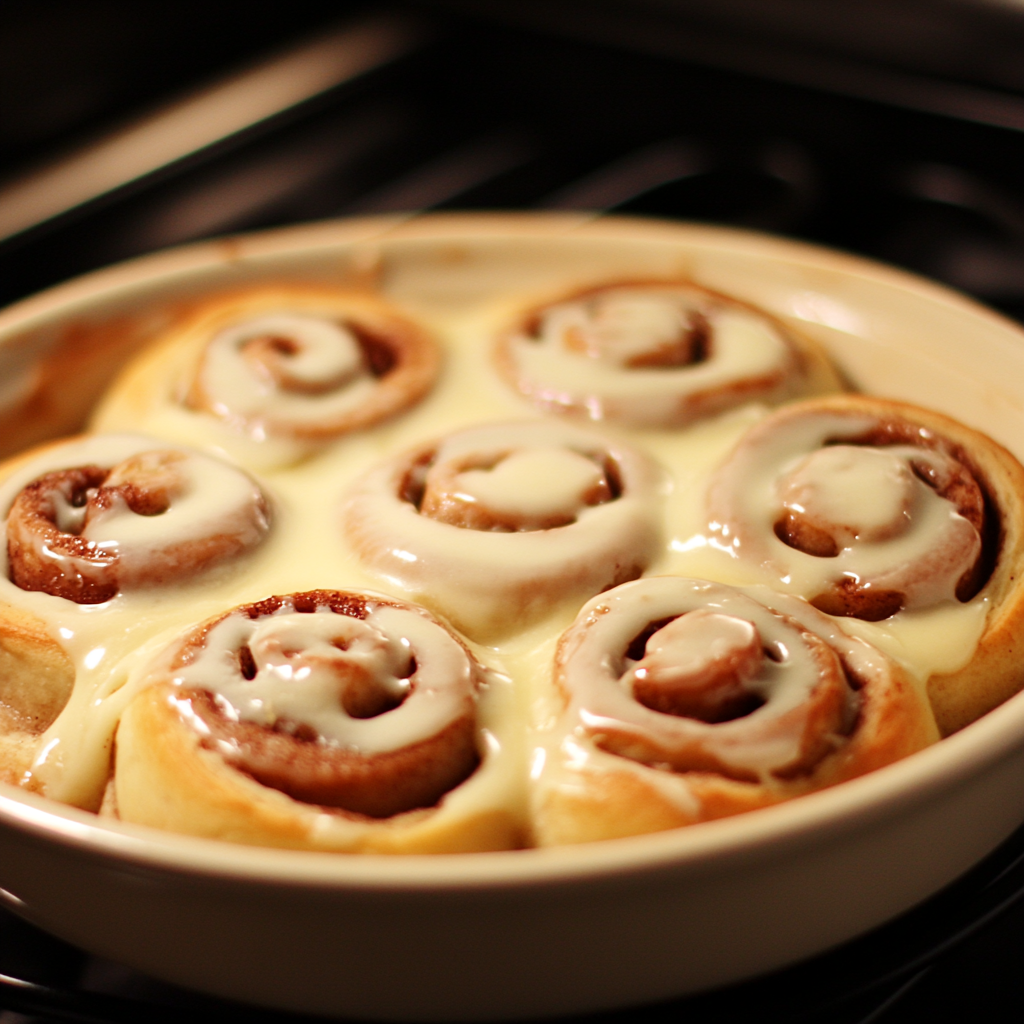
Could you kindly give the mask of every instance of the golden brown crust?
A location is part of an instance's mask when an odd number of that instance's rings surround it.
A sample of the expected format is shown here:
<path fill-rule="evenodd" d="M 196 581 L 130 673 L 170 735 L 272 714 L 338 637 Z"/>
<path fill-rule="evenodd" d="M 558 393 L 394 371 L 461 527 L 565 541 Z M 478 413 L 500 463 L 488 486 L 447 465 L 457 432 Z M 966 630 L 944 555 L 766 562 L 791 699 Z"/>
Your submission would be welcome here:
<path fill-rule="evenodd" d="M 197 575 L 252 550 L 263 541 L 269 528 L 270 512 L 266 498 L 254 480 L 233 467 L 184 449 L 156 447 L 149 451 L 143 438 L 116 437 L 73 440 L 36 451 L 40 473 L 12 496 L 5 518 L 8 577 L 20 590 L 39 591 L 79 604 L 103 604 L 125 589 L 166 586 Z M 24 464 L 21 459 L 0 468 L 0 480 Z"/>
<path fill-rule="evenodd" d="M 985 557 L 986 579 L 973 599 L 989 603 L 984 630 L 970 661 L 959 671 L 930 677 L 926 688 L 940 730 L 945 736 L 965 726 L 1024 688 L 1024 588 L 1019 585 L 1024 566 L 1024 468 L 1009 451 L 981 432 L 940 413 L 904 403 L 864 396 L 849 395 L 821 401 L 824 407 L 869 412 L 882 408 L 951 442 L 984 491 L 987 515 L 992 519 L 993 549 Z"/>
<path fill-rule="evenodd" d="M 117 744 L 116 805 L 121 818 L 175 832 L 252 845 L 345 852 L 408 853 L 467 852 L 516 848 L 524 844 L 523 827 L 511 808 L 483 804 L 450 813 L 437 813 L 429 809 L 415 810 L 380 820 L 362 819 L 333 812 L 328 816 L 318 807 L 298 802 L 226 766 L 220 756 L 201 746 L 198 736 L 167 703 L 176 696 L 170 686 L 148 688 L 128 706 L 119 727 Z M 167 777 L 174 777 L 174 786 L 167 786 Z"/>
<path fill-rule="evenodd" d="M 22 782 L 35 756 L 41 735 L 55 720 L 70 698 L 75 680 L 75 666 L 64 649 L 51 635 L 44 622 L 26 611 L 0 603 L 0 781 L 15 785 Z"/>
<path fill-rule="evenodd" d="M 0 734 L 22 733 L 38 736 L 54 721 L 70 697 L 75 675 L 73 663 L 64 649 L 51 635 L 45 624 L 34 615 L 6 604 L 0 604 Z"/>

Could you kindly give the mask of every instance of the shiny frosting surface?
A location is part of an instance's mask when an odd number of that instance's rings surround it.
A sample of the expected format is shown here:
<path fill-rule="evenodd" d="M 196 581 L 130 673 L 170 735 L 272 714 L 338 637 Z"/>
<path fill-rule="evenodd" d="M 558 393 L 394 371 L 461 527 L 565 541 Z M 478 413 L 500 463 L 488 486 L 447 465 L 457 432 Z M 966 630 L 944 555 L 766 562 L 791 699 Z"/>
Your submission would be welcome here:
<path fill-rule="evenodd" d="M 597 420 L 584 426 L 537 409 L 502 378 L 492 348 L 507 325 L 507 304 L 454 300 L 406 301 L 402 314 L 423 322 L 444 350 L 443 368 L 431 391 L 400 414 L 312 449 L 268 441 L 269 458 L 251 432 L 241 443 L 214 428 L 182 398 L 195 355 L 170 354 L 147 407 L 129 417 L 117 396 L 99 408 L 96 431 L 139 430 L 131 436 L 99 434 L 43 451 L 0 482 L 0 504 L 5 515 L 22 487 L 47 472 L 165 449 L 183 452 L 201 483 L 208 457 L 234 463 L 256 482 L 273 515 L 261 543 L 198 578 L 158 587 L 127 588 L 92 606 L 20 588 L 10 580 L 6 532 L 0 550 L 0 601 L 38 615 L 70 654 L 78 669 L 74 694 L 39 742 L 24 784 L 61 800 L 96 810 L 102 798 L 117 721 L 183 631 L 217 616 L 208 651 L 178 672 L 176 684 L 209 686 L 238 719 L 267 724 L 283 719 L 306 722 L 327 742 L 378 753 L 418 740 L 448 715 L 445 684 L 424 683 L 420 700 L 404 699 L 411 677 L 409 648 L 430 645 L 446 678 L 463 674 L 461 642 L 489 673 L 477 708 L 483 767 L 439 808 L 501 802 L 527 817 L 531 787 L 563 756 L 598 765 L 629 760 L 587 740 L 587 731 L 555 736 L 564 698 L 554 677 L 557 641 L 598 591 L 636 577 L 691 577 L 724 585 L 814 590 L 823 570 L 792 553 L 780 574 L 773 530 L 765 557 L 754 557 L 721 531 L 720 497 L 753 518 L 795 505 L 866 540 L 868 564 L 883 547 L 902 565 L 933 549 L 935 533 L 905 538 L 901 525 L 908 516 L 960 536 L 956 514 L 911 472 L 898 449 L 877 456 L 840 450 L 809 458 L 788 435 L 772 442 L 772 458 L 789 474 L 780 485 L 761 461 L 729 455 L 768 412 L 757 400 L 674 429 L 650 429 Z M 600 381 L 608 368 L 633 363 L 637 381 L 678 372 L 635 364 L 651 347 L 638 331 L 660 343 L 691 317 L 691 305 L 625 291 L 590 314 L 572 303 L 549 310 L 529 359 L 545 362 L 544 372 Z M 988 613 L 984 599 L 958 602 L 947 575 L 921 585 L 928 594 L 881 622 L 832 620 L 832 637 L 870 660 L 866 641 L 897 660 L 921 687 L 932 672 L 952 671 L 968 661 Z M 813 690 L 815 655 L 783 638 L 788 625 L 734 612 L 749 599 L 740 595 L 719 600 L 721 617 L 707 625 L 698 644 L 726 649 L 762 701 L 750 721 L 784 718 Z M 561 518 L 586 537 L 610 533 L 601 516 L 644 550 L 623 576 L 530 605 L 535 581 L 524 569 L 532 542 L 547 544 L 537 557 L 601 563 L 602 548 L 574 550 L 570 527 L 507 525 Z M 458 641 L 416 613 L 382 605 L 361 621 L 283 611 L 260 623 L 227 614 L 244 603 L 320 587 L 377 593 L 420 604 L 456 625 Z M 365 375 L 358 346 L 336 326 L 297 316 L 283 325 L 310 343 L 288 372 L 300 391 L 316 391 L 324 379 L 348 381 L 343 402 L 355 401 Z M 445 501 L 495 511 L 499 526 L 471 530 L 427 519 L 431 547 L 417 548 L 424 518 L 400 490 L 411 456 L 428 445 L 436 462 L 453 461 Z M 686 662 L 687 630 L 669 626 L 656 633 L 600 698 L 582 695 L 592 683 L 566 683 L 586 719 L 618 715 L 640 678 Z M 743 310 L 716 312 L 723 362 L 700 370 L 714 380 L 755 335 L 758 373 L 790 358 L 765 322 Z M 279 374 L 274 351 L 251 354 L 255 375 L 243 379 L 213 348 L 206 369 L 212 391 L 224 388 L 252 422 L 263 416 L 264 380 Z M 800 760 L 794 735 L 764 729 L 759 738 L 712 754 L 740 777 L 762 776 Z M 330 663 L 367 668 L 399 702 L 395 710 L 362 720 L 344 712 Z M 191 516 L 220 515 L 235 471 L 222 468 Z M 237 359 L 240 338 L 272 336 L 281 323 L 263 314 L 218 342 Z M 634 758 L 629 765 L 686 804 L 686 780 Z M 215 652 L 244 640 L 257 664 L 251 680 Z M 307 688 L 296 687 L 275 651 L 301 644 Z M 521 608 L 505 606 L 502 588 L 511 577 L 527 595 Z M 787 651 L 778 661 L 758 653 L 749 672 L 744 651 L 761 644 Z M 673 728 L 707 733 L 720 727 L 677 716 Z M 97 543 L 114 538 L 117 515 L 93 527 Z M 698 679 L 710 654 L 698 651 L 686 672 Z M 360 545 L 370 536 L 387 557 L 368 558 Z M 599 654 L 585 654 L 595 678 L 607 669 Z M 341 333 L 340 348 L 325 356 L 317 346 Z M 627 586 L 650 586 L 655 605 L 662 582 L 649 578 Z M 751 621 L 759 632 L 756 644 L 736 623 Z M 972 558 L 969 537 L 952 571 Z M 364 517 L 359 531 L 352 531 L 353 508 Z M 59 515 L 71 523 L 80 513 L 65 507 Z"/>

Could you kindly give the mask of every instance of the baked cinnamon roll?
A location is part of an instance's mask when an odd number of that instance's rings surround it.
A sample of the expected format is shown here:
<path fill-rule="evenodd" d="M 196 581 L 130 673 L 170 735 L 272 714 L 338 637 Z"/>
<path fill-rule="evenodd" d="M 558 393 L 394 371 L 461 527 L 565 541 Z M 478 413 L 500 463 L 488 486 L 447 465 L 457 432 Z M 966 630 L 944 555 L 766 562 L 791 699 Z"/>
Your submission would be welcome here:
<path fill-rule="evenodd" d="M 0 604 L 0 781 L 17 784 L 30 766 L 39 738 L 58 716 L 71 696 L 75 678 L 74 664 L 64 648 L 54 638 L 44 622 L 27 611 Z"/>
<path fill-rule="evenodd" d="M 124 591 L 164 586 L 194 577 L 254 549 L 266 536 L 270 523 L 270 508 L 259 486 L 248 474 L 219 460 L 183 448 L 155 446 L 151 439 L 113 434 L 51 446 L 18 461 L 17 470 L 0 491 L 0 501 L 7 509 L 3 527 L 7 578 L 23 591 L 39 591 L 79 604 L 102 604 Z"/>
<path fill-rule="evenodd" d="M 901 403 L 861 396 L 841 396 L 794 405 L 773 414 L 748 433 L 714 477 L 709 488 L 709 513 L 720 544 L 771 573 L 780 587 L 802 595 L 824 612 L 873 622 L 944 605 L 985 604 L 985 627 L 973 657 L 962 671 L 933 677 L 928 684 L 938 722 L 945 733 L 970 722 L 1022 687 L 1024 673 L 1010 652 L 1024 641 L 1024 596 L 1014 582 L 1024 563 L 1024 470 L 1013 456 L 989 438 L 940 414 Z"/>
<path fill-rule="evenodd" d="M 639 427 L 680 427 L 753 400 L 774 404 L 795 397 L 842 389 L 839 378 L 819 346 L 753 306 L 689 282 L 624 280 L 590 287 L 529 310 L 497 341 L 497 366 L 507 382 L 544 410 L 579 414 L 595 420 L 607 419 Z"/>
<path fill-rule="evenodd" d="M 432 386 L 439 367 L 439 351 L 431 336 L 419 325 L 370 292 L 331 290 L 282 284 L 207 299 L 128 368 L 108 394 L 95 419 L 101 429 L 119 429 L 153 420 L 159 430 L 187 440 L 216 424 L 220 441 L 245 461 L 271 466 L 286 464 L 347 433 L 373 425 L 417 403 Z M 203 420 L 197 424 L 182 413 L 198 414 Z"/>
<path fill-rule="evenodd" d="M 833 621 L 801 600 L 758 588 L 741 590 L 710 582 L 679 577 L 650 577 L 621 586 L 590 601 L 558 643 L 553 676 L 562 710 L 538 790 L 536 829 L 540 843 L 567 843 L 658 830 L 721 817 L 764 806 L 849 779 L 908 755 L 938 738 L 927 701 L 903 671 L 873 647 L 842 632 Z"/>
<path fill-rule="evenodd" d="M 315 591 L 276 597 L 241 607 L 191 630 L 162 657 L 122 716 L 116 739 L 115 785 L 117 813 L 124 819 L 176 831 L 262 845 L 394 853 L 513 845 L 515 829 L 508 810 L 479 805 L 456 816 L 442 813 L 456 791 L 465 790 L 488 753 L 478 725 L 477 702 L 487 674 L 463 643 L 423 609 L 381 596 L 333 591 Z"/>
<path fill-rule="evenodd" d="M 657 472 L 647 458 L 629 447 L 561 423 L 534 421 L 488 424 L 461 431 L 377 467 L 353 487 L 343 509 L 343 530 L 364 564 L 442 612 L 470 636 L 488 636 L 524 626 L 562 603 L 585 598 L 643 573 L 658 543 Z"/>

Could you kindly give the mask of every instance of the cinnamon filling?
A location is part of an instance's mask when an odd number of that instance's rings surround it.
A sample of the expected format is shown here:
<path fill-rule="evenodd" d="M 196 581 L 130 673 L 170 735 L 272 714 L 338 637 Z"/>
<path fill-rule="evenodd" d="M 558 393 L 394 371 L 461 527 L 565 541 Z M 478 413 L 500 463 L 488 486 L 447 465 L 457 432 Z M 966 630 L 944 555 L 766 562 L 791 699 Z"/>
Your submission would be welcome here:
<path fill-rule="evenodd" d="M 768 699 L 757 687 L 764 679 L 766 662 L 778 665 L 786 654 L 766 644 L 753 621 L 704 609 L 693 610 L 674 619 L 651 634 L 646 643 L 644 657 L 630 667 L 620 681 L 640 705 L 660 713 L 715 726 L 729 724 L 742 730 L 726 742 L 726 749 L 747 743 L 756 746 L 795 744 L 795 756 L 770 771 L 779 779 L 792 779 L 808 773 L 851 731 L 853 721 L 851 684 L 838 656 L 819 638 L 801 629 L 798 634 L 816 678 L 801 706 L 762 721 L 751 720 L 743 733 L 744 721 L 767 704 Z M 667 765 L 677 771 L 711 771 L 741 781 L 758 781 L 759 774 L 730 761 L 712 737 L 698 735 L 668 747 L 661 741 L 610 729 L 597 742 L 608 751 L 654 766 Z"/>
<path fill-rule="evenodd" d="M 675 296 L 622 289 L 608 289 L 589 294 L 572 303 L 551 307 L 530 317 L 525 326 L 525 337 L 539 344 L 553 334 L 565 352 L 628 368 L 674 368 L 697 365 L 706 361 L 711 355 L 712 333 L 708 317 L 701 311 L 687 308 Z"/>
<path fill-rule="evenodd" d="M 854 731 L 860 710 L 855 684 L 833 644 L 789 616 L 775 611 L 738 590 L 709 582 L 678 577 L 648 577 L 616 588 L 588 603 L 561 640 L 556 655 L 556 681 L 576 707 L 581 730 L 599 749 L 666 771 L 712 773 L 746 783 L 808 775 Z"/>
<path fill-rule="evenodd" d="M 691 282 L 637 279 L 604 284 L 566 295 L 562 300 L 522 313 L 518 323 L 499 338 L 495 356 L 500 374 L 543 410 L 575 414 L 591 420 L 613 420 L 640 427 L 679 427 L 719 413 L 756 397 L 774 403 L 804 388 L 811 363 L 803 363 L 800 344 L 767 314 Z"/>
<path fill-rule="evenodd" d="M 644 657 L 631 668 L 632 694 L 644 706 L 662 713 L 692 718 L 708 723 L 730 721 L 749 714 L 764 704 L 764 699 L 746 686 L 759 674 L 765 654 L 762 641 L 755 625 L 749 621 L 704 610 L 696 610 L 674 619 L 654 632 L 646 642 Z"/>
<path fill-rule="evenodd" d="M 283 720 L 271 728 L 252 722 L 230 720 L 208 691 L 186 690 L 181 694 L 210 731 L 201 741 L 203 746 L 221 753 L 229 764 L 263 784 L 305 803 L 340 809 L 375 818 L 384 818 L 408 811 L 435 806 L 444 795 L 471 776 L 481 761 L 476 748 L 474 722 L 470 716 L 454 722 L 440 733 L 413 746 L 369 757 L 328 743 L 307 725 Z"/>
<path fill-rule="evenodd" d="M 111 472 L 96 466 L 86 466 L 46 474 L 23 489 L 15 500 L 7 520 L 9 572 L 12 582 L 23 590 L 44 592 L 82 604 L 102 603 L 114 597 L 119 589 L 116 572 L 117 552 L 101 549 L 81 535 L 90 517 L 100 506 L 99 491 Z"/>
<path fill-rule="evenodd" d="M 182 399 L 189 408 L 215 416 L 259 443 L 274 439 L 313 445 L 392 416 L 420 399 L 433 384 L 439 364 L 439 353 L 431 338 L 419 327 L 367 295 L 316 297 L 316 305 L 343 305 L 332 315 L 319 309 L 308 312 L 270 312 L 244 317 L 244 303 L 239 304 L 238 317 L 210 335 L 192 380 L 186 383 Z"/>
<path fill-rule="evenodd" d="M 243 340 L 239 347 L 242 358 L 253 374 L 283 391 L 306 396 L 323 395 L 346 386 L 362 375 L 370 375 L 378 379 L 394 369 L 398 358 L 387 338 L 380 337 L 353 323 L 345 322 L 337 325 L 341 332 L 341 337 L 351 343 L 338 345 L 330 360 L 311 350 L 311 346 L 301 337 L 280 333 L 258 333 Z"/>

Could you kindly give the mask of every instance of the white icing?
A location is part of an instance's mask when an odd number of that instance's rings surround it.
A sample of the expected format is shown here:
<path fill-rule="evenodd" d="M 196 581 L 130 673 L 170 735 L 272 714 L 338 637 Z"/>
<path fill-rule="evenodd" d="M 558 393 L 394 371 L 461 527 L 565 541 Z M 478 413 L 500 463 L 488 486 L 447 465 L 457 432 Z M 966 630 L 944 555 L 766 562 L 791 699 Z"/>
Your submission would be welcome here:
<path fill-rule="evenodd" d="M 213 412 L 243 427 L 250 435 L 266 433 L 270 422 L 291 427 L 315 426 L 322 420 L 335 418 L 354 409 L 367 400 L 377 385 L 354 335 L 343 324 L 311 316 L 283 313 L 264 316 L 221 330 L 208 344 L 197 381 Z M 263 338 L 283 338 L 294 345 L 294 354 L 262 349 L 255 354 L 246 349 Z"/>
<path fill-rule="evenodd" d="M 263 496 L 253 478 L 233 467 L 200 454 L 175 452 L 170 472 L 175 481 L 168 508 L 158 515 L 138 515 L 122 500 L 90 517 L 81 535 L 97 546 L 116 552 L 120 559 L 119 570 L 122 585 L 144 585 L 154 563 L 162 559 L 173 559 L 176 547 L 202 538 L 222 536 L 230 539 L 232 547 L 249 548 L 258 542 L 269 527 Z M 141 453 L 138 459 L 145 460 L 153 455 L 166 461 L 167 453 Z"/>
<path fill-rule="evenodd" d="M 539 344 L 559 349 L 568 354 L 580 355 L 625 367 L 662 346 L 671 345 L 691 329 L 690 317 L 691 309 L 675 295 L 622 288 L 599 293 L 590 298 L 549 307 L 542 315 L 538 338 Z"/>
<path fill-rule="evenodd" d="M 179 578 L 172 587 L 131 587 L 108 602 L 84 606 L 46 593 L 20 590 L 9 578 L 7 515 L 20 490 L 46 473 L 80 465 L 111 466 L 153 450 L 179 452 L 190 459 L 194 454 L 176 445 L 139 434 L 91 435 L 45 448 L 34 457 L 19 463 L 0 485 L 0 602 L 24 608 L 44 621 L 77 666 L 75 685 L 68 705 L 41 738 L 27 783 L 60 800 L 89 808 L 97 806 L 108 771 L 112 736 L 122 709 L 123 687 L 138 656 L 156 636 L 169 637 L 184 624 L 222 610 L 225 596 L 249 577 L 238 571 L 242 566 L 256 573 L 272 556 L 278 536 L 273 532 L 246 558 L 193 577 Z M 233 467 L 197 454 L 196 458 L 217 468 L 211 479 L 219 488 L 223 479 L 229 491 L 236 475 L 255 487 L 250 477 Z M 215 505 L 220 499 L 216 493 L 207 496 Z"/>
<path fill-rule="evenodd" d="M 257 621 L 234 613 L 212 628 L 198 657 L 173 675 L 176 684 L 209 690 L 239 719 L 271 727 L 281 720 L 309 725 L 327 742 L 368 755 L 401 749 L 430 738 L 464 713 L 474 686 L 472 665 L 463 648 L 442 628 L 417 612 L 378 604 L 363 621 L 322 608 L 311 614 L 285 609 Z M 367 684 L 379 688 L 401 703 L 373 717 L 357 718 L 347 712 L 342 699 L 347 686 Z M 238 650 L 248 645 L 257 670 L 253 679 L 246 679 L 239 668 Z"/>
<path fill-rule="evenodd" d="M 158 514 L 144 515 L 132 511 L 122 494 L 115 491 L 109 505 L 72 505 L 58 486 L 49 491 L 56 509 L 56 526 L 64 532 L 83 537 L 92 553 L 106 558 L 104 565 L 50 548 L 43 536 L 33 537 L 33 548 L 50 563 L 61 565 L 65 577 L 83 576 L 98 580 L 110 569 L 120 589 L 149 585 L 198 570 L 219 558 L 228 557 L 257 545 L 269 529 L 269 512 L 259 487 L 248 473 L 199 453 L 175 449 L 124 452 L 137 446 L 131 438 L 115 437 L 95 440 L 86 448 L 76 443 L 61 449 L 62 455 L 53 460 L 49 454 L 26 470 L 39 477 L 50 471 L 76 468 L 89 462 L 112 471 L 102 485 L 112 487 L 132 483 L 166 494 L 167 507 Z M 17 494 L 9 485 L 0 491 L 0 506 L 8 512 Z M 212 544 L 196 556 L 192 545 Z"/>
<path fill-rule="evenodd" d="M 408 600 L 420 594 L 436 605 L 448 600 L 472 611 L 478 599 L 502 614 L 488 583 L 502 571 L 502 562 L 469 576 L 469 594 L 463 593 L 456 572 L 438 573 L 428 595 L 425 584 L 403 582 L 401 554 L 417 557 L 395 543 L 393 572 L 375 575 L 359 560 L 338 528 L 338 508 L 352 481 L 376 470 L 385 458 L 436 437 L 483 424 L 528 416 L 521 399 L 494 374 L 486 338 L 493 337 L 505 315 L 473 310 L 458 287 L 463 278 L 445 268 L 443 281 L 431 277 L 429 301 L 402 294 L 424 325 L 440 337 L 446 350 L 445 368 L 435 390 L 405 415 L 321 450 L 306 463 L 295 462 L 308 449 L 286 437 L 255 441 L 174 402 L 169 391 L 147 405 L 127 400 L 107 406 L 101 422 L 108 429 L 141 429 L 153 436 L 123 440 L 120 458 L 174 442 L 228 451 L 249 467 L 268 474 L 265 489 L 273 492 L 276 528 L 246 564 L 246 573 L 223 572 L 179 584 L 171 592 L 142 590 L 124 594 L 103 606 L 78 606 L 45 594 L 20 592 L 7 578 L 5 537 L 0 545 L 0 601 L 21 606 L 43 618 L 79 667 L 72 701 L 39 746 L 32 782 L 59 800 L 96 807 L 109 766 L 111 738 L 121 710 L 149 677 L 141 670 L 185 628 L 248 601 L 325 586 L 356 590 L 375 588 Z M 492 670 L 479 702 L 480 744 L 489 753 L 471 781 L 451 793 L 437 813 L 438 823 L 483 807 L 523 808 L 531 762 L 537 766 L 536 785 L 574 784 L 573 771 L 587 765 L 632 772 L 684 809 L 697 808 L 683 775 L 653 769 L 598 750 L 589 740 L 557 728 L 559 706 L 550 679 L 555 640 L 571 623 L 581 599 L 556 608 L 486 649 L 471 645 L 477 658 Z M 742 585 L 772 579 L 774 587 L 786 586 L 756 563 L 734 557 L 731 538 L 707 530 L 704 498 L 707 480 L 743 433 L 765 414 L 762 408 L 751 405 L 678 431 L 622 431 L 618 435 L 662 464 L 667 484 L 657 481 L 658 498 L 652 535 L 662 532 L 663 542 L 652 543 L 648 574 L 702 576 Z M 855 631 L 911 666 L 922 679 L 934 672 L 954 671 L 969 660 L 987 618 L 987 604 L 977 600 L 904 613 L 877 624 L 842 619 L 835 632 Z M 15 492 L 40 472 L 19 470 L 0 486 L 0 510 L 5 514 Z M 155 380 L 181 380 L 195 353 L 177 354 Z M 76 462 L 102 461 L 110 439 L 85 439 Z M 495 263 L 488 303 L 507 288 L 507 268 Z M 343 818 L 323 814 L 315 828 L 325 834 L 351 827 Z M 629 374 L 661 375 L 675 371 L 635 368 Z M 60 461 L 47 453 L 48 469 L 60 468 Z M 461 530 L 461 545 L 469 543 L 471 531 Z"/>
<path fill-rule="evenodd" d="M 807 722 L 798 720 L 781 729 L 772 726 L 795 710 L 806 706 L 811 694 L 820 683 L 819 666 L 796 628 L 771 612 L 767 606 L 738 591 L 711 582 L 672 577 L 650 577 L 624 585 L 594 599 L 582 608 L 562 655 L 563 684 L 571 698 L 570 715 L 577 716 L 587 734 L 596 738 L 607 732 L 653 737 L 660 747 L 682 749 L 697 743 L 728 765 L 763 775 L 794 762 L 799 756 Z M 772 656 L 762 659 L 759 672 L 746 682 L 746 687 L 766 700 L 762 706 L 739 719 L 713 724 L 652 710 L 634 700 L 626 676 L 631 668 L 624 654 L 634 637 L 649 623 L 699 609 L 706 609 L 753 624 Z"/>
<path fill-rule="evenodd" d="M 844 577 L 878 588 L 904 592 L 908 609 L 956 600 L 956 583 L 977 557 L 981 543 L 976 529 L 956 511 L 956 507 L 911 473 L 910 464 L 921 461 L 941 473 L 948 462 L 946 455 L 911 446 L 884 447 L 877 456 L 863 452 L 853 455 L 849 446 L 840 446 L 835 455 L 818 450 L 830 439 L 855 438 L 866 433 L 876 424 L 870 417 L 826 414 L 794 417 L 756 428 L 741 442 L 711 482 L 708 499 L 712 528 L 739 557 L 768 567 L 784 589 L 813 599 Z M 813 478 L 813 505 L 828 521 L 842 525 L 839 554 L 831 558 L 809 554 L 782 542 L 774 530 L 793 491 L 805 490 Z M 904 463 L 904 483 L 893 468 L 896 461 Z M 842 512 L 841 502 L 850 499 L 850 512 Z"/>
<path fill-rule="evenodd" d="M 645 565 L 655 550 L 658 512 L 655 471 L 639 452 L 561 422 L 534 421 L 483 425 L 447 436 L 437 448 L 433 464 L 456 463 L 470 457 L 486 462 L 522 448 L 561 448 L 593 464 L 612 458 L 622 475 L 622 494 L 613 500 L 582 508 L 574 522 L 556 528 L 518 532 L 496 532 L 466 529 L 427 517 L 401 495 L 402 482 L 415 457 L 396 458 L 375 468 L 354 484 L 343 508 L 343 529 L 367 566 L 435 606 L 473 637 L 518 628 L 566 600 L 579 600 L 611 584 L 621 569 Z M 535 486 L 531 504 L 547 504 L 542 488 Z M 555 505 L 565 497 L 557 491 Z"/>
<path fill-rule="evenodd" d="M 783 507 L 798 513 L 805 513 L 812 522 L 823 524 L 849 542 L 861 539 L 869 541 L 886 540 L 910 527 L 912 508 L 926 486 L 915 477 L 902 451 L 843 445 L 836 445 L 818 450 L 805 458 L 786 476 L 780 479 L 778 488 Z"/>
<path fill-rule="evenodd" d="M 521 389 L 544 404 L 584 409 L 592 419 L 617 419 L 639 426 L 670 424 L 679 425 L 754 397 L 777 399 L 791 387 L 798 371 L 788 342 L 770 321 L 744 309 L 710 304 L 704 295 L 666 286 L 644 289 L 623 287 L 553 306 L 542 315 L 539 333 L 535 338 L 519 333 L 507 340 L 507 349 Z M 703 360 L 682 365 L 650 366 L 629 364 L 676 339 L 695 313 L 707 318 L 711 350 Z M 727 392 L 739 385 L 744 388 L 734 400 Z"/>
<path fill-rule="evenodd" d="M 603 470 L 591 458 L 563 448 L 527 448 L 514 452 L 489 469 L 468 470 L 456 475 L 457 497 L 464 501 L 479 503 L 497 511 L 533 516 L 560 513 L 574 516 L 587 506 L 584 495 L 604 480 Z"/>
<path fill-rule="evenodd" d="M 663 684 L 683 684 L 697 689 L 713 681 L 723 667 L 730 668 L 737 681 L 748 683 L 753 681 L 764 662 L 763 642 L 753 621 L 699 608 L 677 618 L 655 632 L 647 641 L 643 658 L 631 666 L 620 679 L 620 683 L 627 692 L 635 695 L 635 682 L 651 679 Z"/>

